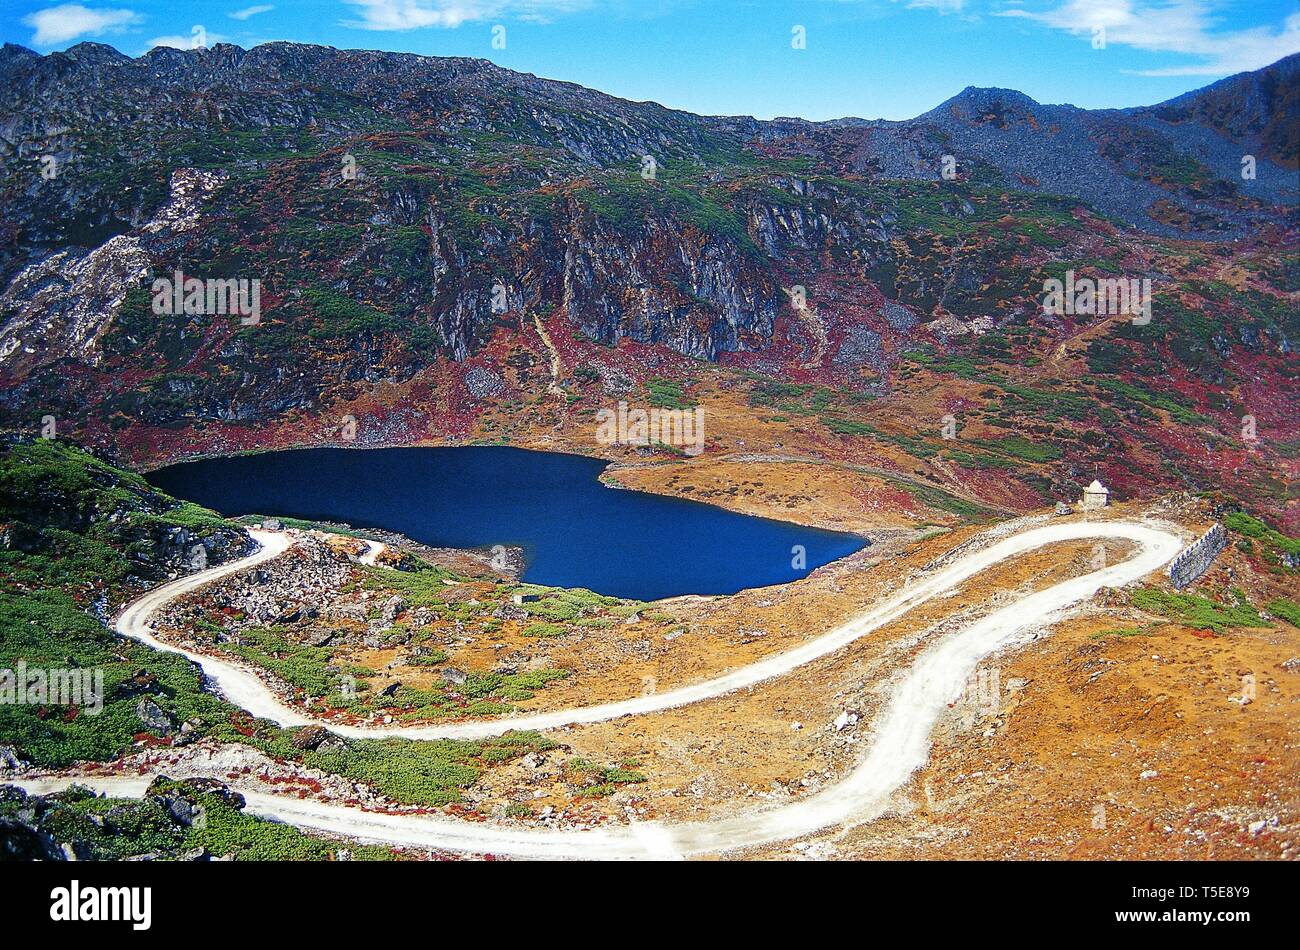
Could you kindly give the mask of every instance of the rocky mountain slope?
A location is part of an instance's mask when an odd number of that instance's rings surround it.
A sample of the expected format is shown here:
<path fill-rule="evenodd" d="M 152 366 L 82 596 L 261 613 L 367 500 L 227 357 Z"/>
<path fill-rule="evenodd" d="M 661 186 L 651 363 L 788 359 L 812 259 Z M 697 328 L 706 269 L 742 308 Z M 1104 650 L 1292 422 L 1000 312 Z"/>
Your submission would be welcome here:
<path fill-rule="evenodd" d="M 535 439 L 534 427 L 576 432 L 611 398 L 692 403 L 730 392 L 727 410 L 768 427 L 767 445 L 848 461 L 880 458 L 882 467 L 1013 505 L 1037 504 L 1102 471 L 1137 492 L 1164 486 L 1224 488 L 1294 521 L 1285 487 L 1295 470 L 1296 217 L 1296 57 L 1152 108 L 1094 111 L 1042 105 L 1011 91 L 969 89 L 916 120 L 814 122 L 700 117 L 469 61 L 274 43 L 252 49 L 155 50 L 135 60 L 95 43 L 44 56 L 10 45 L 0 51 L 0 201 L 0 422 L 29 430 L 45 415 L 80 437 L 144 464 L 184 452 L 345 439 L 340 419 L 361 419 L 361 445 L 473 438 Z M 152 311 L 149 280 L 180 271 L 199 278 L 261 281 L 260 319 Z M 1044 281 L 1067 275 L 1151 281 L 1154 317 L 1043 313 Z M 977 442 L 955 445 L 939 435 L 948 414 Z M 1256 177 L 1242 178 L 1243 156 L 1253 156 Z"/>

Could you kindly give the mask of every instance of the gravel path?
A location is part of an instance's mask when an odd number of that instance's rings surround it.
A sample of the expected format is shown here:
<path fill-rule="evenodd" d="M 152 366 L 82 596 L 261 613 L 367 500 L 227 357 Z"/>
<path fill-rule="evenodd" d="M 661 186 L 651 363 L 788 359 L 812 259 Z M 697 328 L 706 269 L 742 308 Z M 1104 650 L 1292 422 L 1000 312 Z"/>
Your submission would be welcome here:
<path fill-rule="evenodd" d="M 260 792 L 244 793 L 251 813 L 328 833 L 390 844 L 538 858 L 624 859 L 678 857 L 755 847 L 793 839 L 833 826 L 872 820 L 886 810 L 890 797 L 928 757 L 931 730 L 949 703 L 958 698 L 968 676 L 989 654 L 1020 643 L 1099 591 L 1135 582 L 1167 564 L 1182 548 L 1180 537 L 1167 527 L 1132 521 L 1078 521 L 1026 528 L 944 565 L 862 615 L 797 648 L 717 677 L 655 695 L 595 706 L 491 721 L 409 728 L 331 727 L 336 732 L 354 737 L 479 738 L 515 729 L 544 729 L 649 713 L 715 698 L 775 678 L 840 649 L 1003 560 L 1050 544 L 1096 538 L 1126 539 L 1139 546 L 1128 560 L 1054 585 L 997 610 L 936 642 L 919 655 L 878 717 L 866 755 L 841 780 L 797 802 L 713 821 L 667 824 L 655 822 L 586 830 L 541 829 L 467 822 L 455 818 L 387 814 L 321 801 L 289 798 Z M 117 630 L 157 648 L 182 653 L 197 662 L 232 702 L 285 726 L 310 721 L 284 705 L 251 671 L 160 643 L 148 629 L 149 615 L 172 598 L 281 554 L 292 542 L 285 535 L 254 531 L 263 549 L 249 558 L 163 586 L 132 604 L 118 619 Z M 78 782 L 112 794 L 139 794 L 148 777 L 115 778 L 62 776 L 16 782 L 37 794 Z"/>

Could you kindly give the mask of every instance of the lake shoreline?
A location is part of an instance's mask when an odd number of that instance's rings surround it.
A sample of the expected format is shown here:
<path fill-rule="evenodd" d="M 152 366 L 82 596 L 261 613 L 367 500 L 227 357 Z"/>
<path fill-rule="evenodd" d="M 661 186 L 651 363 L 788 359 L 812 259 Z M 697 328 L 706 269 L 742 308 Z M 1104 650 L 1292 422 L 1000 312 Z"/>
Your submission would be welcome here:
<path fill-rule="evenodd" d="M 417 446 L 364 449 L 349 445 L 249 452 L 176 463 L 145 473 L 146 480 L 169 493 L 213 509 L 231 519 L 253 514 L 344 524 L 359 530 L 388 530 L 430 547 L 473 549 L 520 547 L 525 553 L 524 581 L 550 586 L 577 587 L 644 600 L 685 595 L 716 596 L 793 581 L 871 544 L 871 540 L 857 533 L 801 525 L 780 519 L 742 513 L 700 500 L 634 490 L 602 491 L 610 486 L 601 477 L 612 462 L 580 454 L 501 445 Z"/>

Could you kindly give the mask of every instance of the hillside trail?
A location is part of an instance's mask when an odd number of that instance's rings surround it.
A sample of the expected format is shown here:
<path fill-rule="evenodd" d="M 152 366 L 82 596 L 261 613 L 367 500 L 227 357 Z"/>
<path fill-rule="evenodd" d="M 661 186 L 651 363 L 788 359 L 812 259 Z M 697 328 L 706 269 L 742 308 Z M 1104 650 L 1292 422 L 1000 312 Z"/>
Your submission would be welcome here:
<path fill-rule="evenodd" d="M 548 386 L 548 391 L 559 399 L 564 401 L 565 395 L 560 383 L 562 376 L 562 361 L 560 355 L 539 315 L 534 315 L 534 322 L 535 329 L 550 355 L 549 359 L 551 380 Z"/>

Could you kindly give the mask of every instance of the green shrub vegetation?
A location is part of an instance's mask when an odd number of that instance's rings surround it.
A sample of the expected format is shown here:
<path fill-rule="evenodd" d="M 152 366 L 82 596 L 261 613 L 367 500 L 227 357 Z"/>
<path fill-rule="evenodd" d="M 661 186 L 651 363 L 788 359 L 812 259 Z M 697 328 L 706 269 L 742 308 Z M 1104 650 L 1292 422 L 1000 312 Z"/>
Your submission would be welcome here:
<path fill-rule="evenodd" d="M 647 381 L 646 387 L 650 404 L 656 407 L 686 410 L 694 408 L 694 404 L 684 394 L 683 383 L 664 379 L 652 378 Z"/>
<path fill-rule="evenodd" d="M 626 763 L 622 766 L 604 766 L 576 756 L 565 763 L 565 771 L 575 779 L 584 780 L 590 783 L 580 788 L 577 793 L 579 797 L 605 797 L 614 793 L 621 787 L 630 784 L 638 784 L 647 781 L 646 776 Z"/>
<path fill-rule="evenodd" d="M 1281 619 L 1295 627 L 1300 628 L 1300 606 L 1288 598 L 1280 597 L 1272 600 L 1265 605 L 1266 611 L 1272 615 Z"/>
<path fill-rule="evenodd" d="M 527 637 L 546 638 L 561 637 L 567 633 L 566 628 L 562 625 L 554 623 L 537 623 L 526 626 L 522 631 L 522 634 Z"/>
<path fill-rule="evenodd" d="M 259 818 L 242 811 L 220 794 L 202 791 L 184 782 L 157 780 L 150 787 L 148 795 L 141 799 L 123 799 L 99 796 L 84 788 L 76 786 L 44 798 L 39 827 L 59 841 L 74 841 L 88 850 L 88 858 L 99 861 L 121 860 L 144 855 L 176 860 L 201 848 L 214 855 L 236 860 L 277 861 L 329 860 L 346 849 L 354 860 L 390 860 L 396 855 L 389 849 L 310 836 L 291 826 Z M 16 799 L 0 799 L 0 817 L 24 820 L 31 803 Z M 183 801 L 192 811 L 188 824 L 177 820 L 167 807 L 169 801 Z"/>
<path fill-rule="evenodd" d="M 1034 462 L 1047 462 L 1061 458 L 1062 452 L 1054 446 L 1033 443 L 1019 436 L 1013 436 L 996 440 L 982 441 L 973 439 L 973 443 L 1018 459 Z"/>
<path fill-rule="evenodd" d="M 1300 558 L 1300 538 L 1289 537 L 1270 527 L 1266 523 L 1243 512 L 1234 512 L 1224 519 L 1225 526 L 1230 530 L 1240 535 L 1261 542 L 1274 556 L 1270 560 L 1277 564 L 1280 559 L 1276 556 L 1282 554 Z"/>
<path fill-rule="evenodd" d="M 1234 604 L 1223 604 L 1195 594 L 1168 593 L 1153 587 L 1145 587 L 1134 592 L 1131 599 L 1133 604 L 1140 609 L 1159 614 L 1185 626 L 1212 631 L 1217 633 L 1232 627 L 1265 627 L 1270 626 L 1239 592 L 1233 591 Z"/>
<path fill-rule="evenodd" d="M 1091 635 L 1090 639 L 1104 639 L 1110 637 L 1130 638 L 1141 636 L 1153 636 L 1164 623 L 1155 623 L 1139 627 L 1134 626 L 1119 628 L 1115 628 L 1097 632 Z"/>
<path fill-rule="evenodd" d="M 349 298 L 328 290 L 310 289 L 304 295 L 316 316 L 318 324 L 308 332 L 313 339 L 325 340 L 337 338 L 348 338 L 400 329 L 403 323 L 396 318 Z"/>

